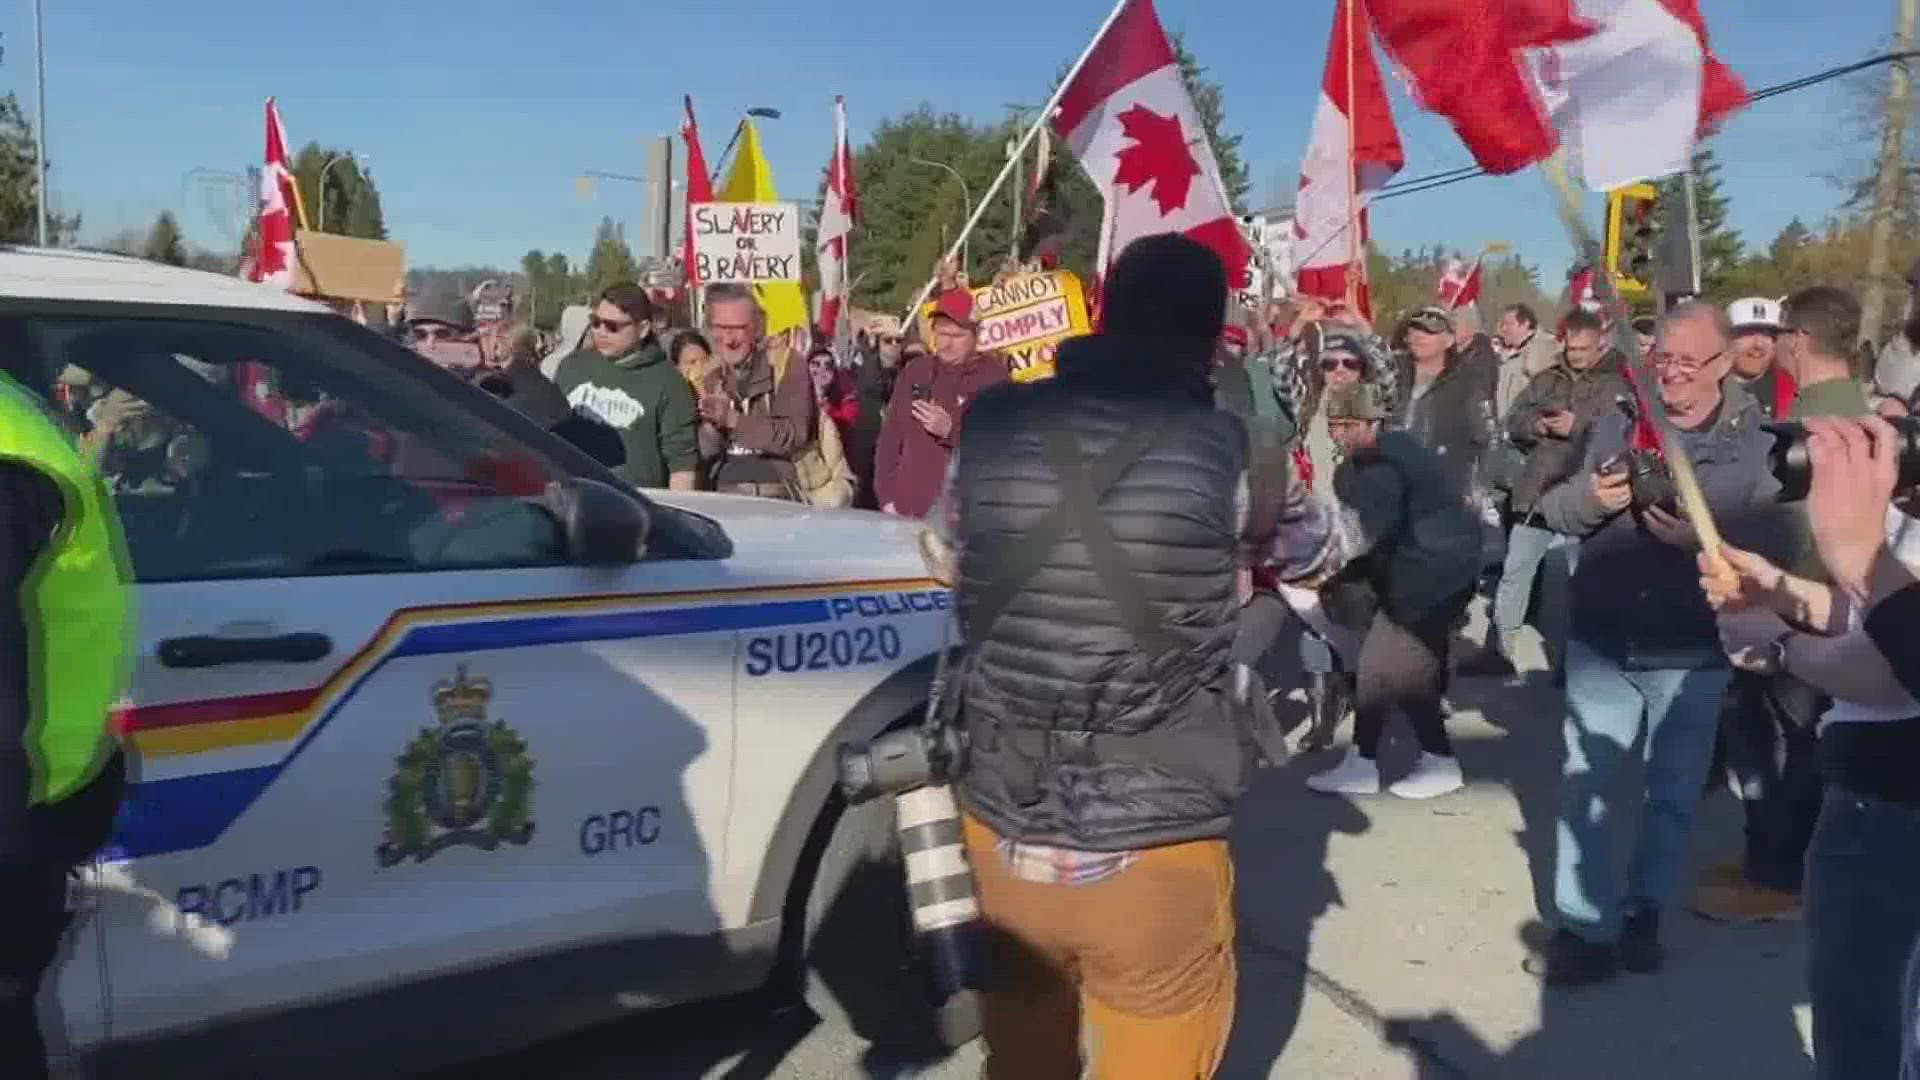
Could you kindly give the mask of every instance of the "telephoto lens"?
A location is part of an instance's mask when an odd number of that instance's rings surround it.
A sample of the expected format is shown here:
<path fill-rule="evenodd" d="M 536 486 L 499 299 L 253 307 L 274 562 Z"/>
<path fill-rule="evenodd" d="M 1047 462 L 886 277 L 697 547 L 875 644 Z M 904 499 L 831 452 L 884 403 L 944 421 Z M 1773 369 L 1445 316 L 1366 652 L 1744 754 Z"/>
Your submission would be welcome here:
<path fill-rule="evenodd" d="M 918 787 L 896 795 L 896 823 L 903 857 L 909 905 L 918 942 L 926 959 L 931 993 L 941 1002 L 966 989 L 985 988 L 985 933 L 965 852 L 961 823 L 951 787 L 943 783 Z"/>
<path fill-rule="evenodd" d="M 1778 499 L 1784 502 L 1804 499 L 1810 491 L 1813 469 L 1807 441 L 1807 433 L 1802 423 L 1770 423 L 1763 427 L 1775 440 L 1769 454 L 1769 468 L 1782 487 Z M 1898 436 L 1899 466 L 1895 494 L 1904 494 L 1920 487 L 1920 417 L 1901 417 L 1887 420 Z"/>

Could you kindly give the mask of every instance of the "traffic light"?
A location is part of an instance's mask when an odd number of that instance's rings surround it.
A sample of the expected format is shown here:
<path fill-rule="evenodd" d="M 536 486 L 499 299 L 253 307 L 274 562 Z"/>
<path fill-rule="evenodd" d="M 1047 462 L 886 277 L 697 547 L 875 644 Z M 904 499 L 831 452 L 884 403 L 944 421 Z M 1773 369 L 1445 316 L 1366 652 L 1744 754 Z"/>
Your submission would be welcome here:
<path fill-rule="evenodd" d="M 1605 265 L 1618 292 L 1625 298 L 1646 294 L 1652 287 L 1658 229 L 1658 189 L 1652 184 L 1635 184 L 1608 192 L 1605 240 Z"/>

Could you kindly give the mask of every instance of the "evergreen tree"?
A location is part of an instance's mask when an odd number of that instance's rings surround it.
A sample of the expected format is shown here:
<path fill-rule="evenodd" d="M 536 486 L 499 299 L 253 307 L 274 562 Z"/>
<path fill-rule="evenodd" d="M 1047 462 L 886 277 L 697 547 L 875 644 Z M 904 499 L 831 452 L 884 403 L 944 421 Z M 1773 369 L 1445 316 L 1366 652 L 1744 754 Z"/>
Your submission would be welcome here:
<path fill-rule="evenodd" d="M 178 223 L 170 211 L 162 210 L 146 236 L 141 256 L 151 261 L 173 266 L 187 266 L 187 257 Z"/>
<path fill-rule="evenodd" d="M 33 131 L 15 95 L 10 93 L 0 98 L 0 242 L 28 244 L 35 242 L 37 225 L 38 157 Z M 48 243 L 54 246 L 63 246 L 74 241 L 81 223 L 78 215 L 62 216 L 50 214 L 48 220 Z"/>
<path fill-rule="evenodd" d="M 294 156 L 291 167 L 308 219 L 307 226 L 319 231 L 365 239 L 387 239 L 379 193 L 370 175 L 351 152 L 310 142 Z"/>
<path fill-rule="evenodd" d="M 625 239 L 623 226 L 608 218 L 604 218 L 596 230 L 594 242 L 585 265 L 585 293 L 589 296 L 596 296 L 607 287 L 616 283 L 637 281 L 638 272 L 636 261 Z"/>

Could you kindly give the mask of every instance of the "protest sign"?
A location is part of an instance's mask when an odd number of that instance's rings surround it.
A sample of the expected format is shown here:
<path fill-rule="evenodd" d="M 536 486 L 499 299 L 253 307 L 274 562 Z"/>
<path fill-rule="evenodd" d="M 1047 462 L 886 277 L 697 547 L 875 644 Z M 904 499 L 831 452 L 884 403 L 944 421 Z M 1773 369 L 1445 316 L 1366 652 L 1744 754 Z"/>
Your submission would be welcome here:
<path fill-rule="evenodd" d="M 1067 270 L 1012 276 L 997 283 L 973 289 L 974 314 L 978 324 L 978 349 L 1006 353 L 1018 368 L 1050 358 L 1054 347 L 1064 340 L 1090 332 L 1090 323 L 1080 281 Z M 930 320 L 935 305 L 927 304 L 921 310 L 925 339 L 930 341 Z"/>
<path fill-rule="evenodd" d="M 372 303 L 387 303 L 403 292 L 405 269 L 404 247 L 396 242 L 363 239 L 298 229 L 295 235 L 296 250 L 294 292 L 307 296 Z"/>
<path fill-rule="evenodd" d="M 791 203 L 754 203 L 704 202 L 691 205 L 696 279 L 704 283 L 766 284 L 801 281 L 801 226 L 798 205 Z"/>

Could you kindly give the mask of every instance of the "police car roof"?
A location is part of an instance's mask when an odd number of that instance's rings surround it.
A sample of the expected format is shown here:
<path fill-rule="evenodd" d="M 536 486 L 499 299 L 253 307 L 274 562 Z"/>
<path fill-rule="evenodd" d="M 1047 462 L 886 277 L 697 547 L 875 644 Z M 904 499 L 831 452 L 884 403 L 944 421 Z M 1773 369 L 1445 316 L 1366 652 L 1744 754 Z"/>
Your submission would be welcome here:
<path fill-rule="evenodd" d="M 282 288 L 249 282 L 240 278 L 161 264 L 125 256 L 85 251 L 0 245 L 0 297 L 35 299 L 164 304 L 240 308 L 307 313 L 327 313 L 325 305 L 290 294 Z"/>

